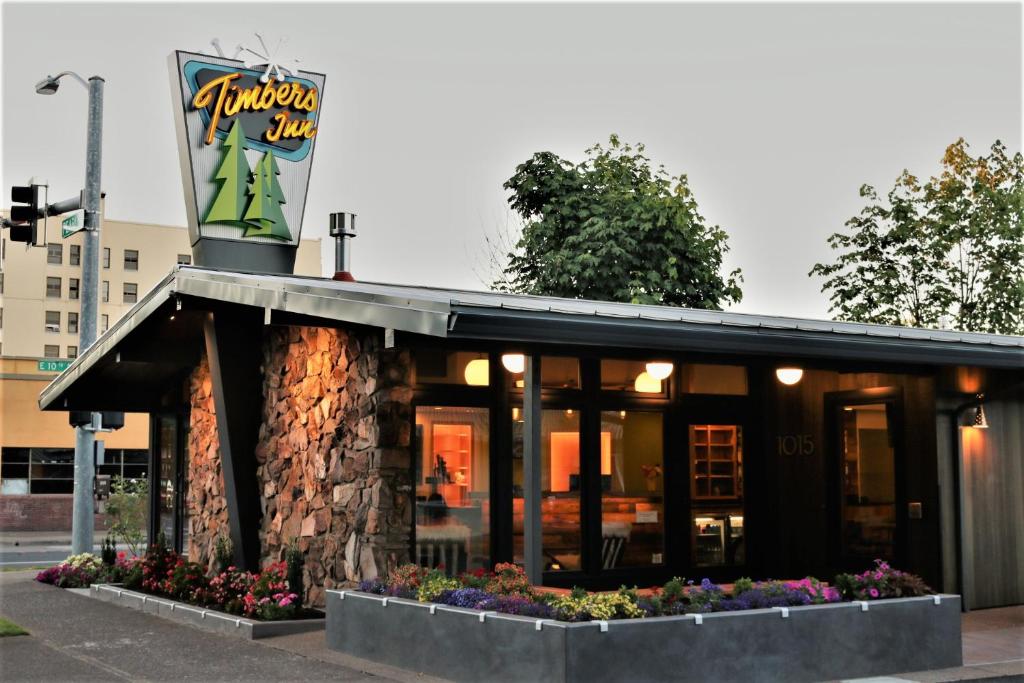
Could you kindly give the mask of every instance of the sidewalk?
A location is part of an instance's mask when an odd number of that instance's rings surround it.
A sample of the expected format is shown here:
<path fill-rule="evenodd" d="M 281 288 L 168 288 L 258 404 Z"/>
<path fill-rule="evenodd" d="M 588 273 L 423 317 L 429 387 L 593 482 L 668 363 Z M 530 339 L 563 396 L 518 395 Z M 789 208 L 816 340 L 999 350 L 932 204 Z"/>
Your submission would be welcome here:
<path fill-rule="evenodd" d="M 263 641 L 249 641 L 209 632 L 32 581 L 35 572 L 10 572 L 0 575 L 0 614 L 28 630 L 31 635 L 0 638 L 0 679 L 7 681 L 133 680 L 210 681 L 425 681 L 425 677 L 338 656 L 326 650 L 323 633 L 305 634 L 305 638 L 282 637 Z M 307 655 L 320 649 L 324 658 Z"/>
<path fill-rule="evenodd" d="M 0 549 L 8 549 L 20 547 L 42 546 L 63 547 L 71 548 L 71 531 L 0 531 Z M 94 547 L 99 547 L 108 533 L 107 531 L 95 531 L 94 536 Z"/>

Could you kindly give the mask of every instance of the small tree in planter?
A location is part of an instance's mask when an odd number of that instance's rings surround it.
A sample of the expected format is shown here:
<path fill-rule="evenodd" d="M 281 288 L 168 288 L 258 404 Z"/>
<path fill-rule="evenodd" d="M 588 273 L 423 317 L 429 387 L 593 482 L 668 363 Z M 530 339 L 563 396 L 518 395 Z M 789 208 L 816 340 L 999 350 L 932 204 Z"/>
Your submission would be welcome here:
<path fill-rule="evenodd" d="M 146 480 L 132 480 L 114 476 L 111 485 L 111 492 L 104 508 L 110 521 L 110 535 L 126 544 L 132 555 L 137 556 L 143 551 L 146 538 L 148 497 L 148 484 Z"/>
<path fill-rule="evenodd" d="M 303 573 L 305 557 L 298 545 L 298 539 L 292 539 L 285 553 L 285 559 L 287 567 L 287 578 L 289 590 L 297 596 L 296 603 L 301 606 L 304 601 L 304 586 Z"/>
<path fill-rule="evenodd" d="M 216 539 L 214 550 L 214 571 L 219 574 L 226 572 L 233 563 L 233 544 L 229 536 L 223 533 Z"/>

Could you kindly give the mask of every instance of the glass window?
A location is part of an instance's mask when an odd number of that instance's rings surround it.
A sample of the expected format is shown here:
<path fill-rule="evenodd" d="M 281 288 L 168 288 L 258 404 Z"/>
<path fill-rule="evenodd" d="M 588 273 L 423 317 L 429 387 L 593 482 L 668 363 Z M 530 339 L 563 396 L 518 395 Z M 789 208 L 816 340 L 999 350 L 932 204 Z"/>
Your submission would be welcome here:
<path fill-rule="evenodd" d="M 187 254 L 177 254 L 177 264 L 187 265 L 191 264 L 191 255 Z"/>
<path fill-rule="evenodd" d="M 123 303 L 137 303 L 137 284 L 125 282 L 123 285 Z"/>
<path fill-rule="evenodd" d="M 78 333 L 78 312 L 68 312 L 68 332 L 74 334 Z"/>
<path fill-rule="evenodd" d="M 4 273 L 0 271 L 0 294 L 3 294 L 4 278 Z"/>
<path fill-rule="evenodd" d="M 487 353 L 470 351 L 451 351 L 428 349 L 418 350 L 415 357 L 416 373 L 416 382 L 420 384 L 458 384 L 474 386 L 489 386 L 489 362 Z"/>
<path fill-rule="evenodd" d="M 106 269 L 110 269 L 110 261 L 111 255 L 110 248 L 104 246 L 102 253 L 102 267 Z"/>
<path fill-rule="evenodd" d="M 562 389 L 579 389 L 581 385 L 579 359 L 573 358 L 550 356 L 543 356 L 541 360 L 541 386 L 545 388 Z M 510 353 L 501 356 L 503 367 L 514 376 L 514 385 L 518 390 L 524 387 L 525 358 L 522 354 Z"/>
<path fill-rule="evenodd" d="M 59 265 L 62 264 L 63 249 L 63 245 L 59 243 L 47 243 L 47 263 Z"/>
<path fill-rule="evenodd" d="M 0 494 L 7 495 L 24 495 L 29 493 L 30 448 L 20 447 L 3 447 L 0 457 Z"/>
<path fill-rule="evenodd" d="M 32 448 L 31 453 L 30 476 L 30 492 L 34 494 L 45 493 L 71 493 L 73 489 L 74 469 L 74 451 L 69 449 Z"/>
<path fill-rule="evenodd" d="M 737 425 L 698 424 L 689 426 L 689 441 L 691 473 L 692 533 L 693 562 L 695 566 L 714 566 L 744 564 L 743 503 L 743 429 Z"/>
<path fill-rule="evenodd" d="M 581 503 L 579 410 L 565 410 L 547 409 L 542 411 L 541 439 L 542 549 L 544 569 L 548 571 L 565 570 L 578 570 L 582 568 Z M 523 424 L 521 408 L 515 407 L 513 411 L 513 531 L 514 561 L 521 564 L 524 560 Z"/>
<path fill-rule="evenodd" d="M 681 367 L 680 380 L 682 391 L 686 393 L 707 394 L 744 395 L 748 394 L 747 371 L 745 366 L 739 366 L 704 364 L 686 364 Z"/>
<path fill-rule="evenodd" d="M 81 246 L 73 244 L 69 246 L 69 264 L 73 266 L 79 266 L 81 258 Z"/>
<path fill-rule="evenodd" d="M 77 358 L 78 352 L 78 347 L 74 345 L 69 345 L 68 348 L 67 358 L 72 359 Z"/>
<path fill-rule="evenodd" d="M 3 309 L 4 308 L 0 307 L 0 329 L 2 329 L 3 325 Z"/>
<path fill-rule="evenodd" d="M 44 345 L 44 357 L 49 358 L 59 358 L 59 345 Z"/>
<path fill-rule="evenodd" d="M 895 463 L 888 418 L 885 404 L 847 405 L 840 411 L 842 460 L 843 464 L 842 531 L 844 555 L 857 557 L 893 559 L 896 521 Z"/>
<path fill-rule="evenodd" d="M 601 364 L 601 386 L 603 390 L 621 391 L 644 394 L 656 397 L 667 397 L 669 381 L 656 379 L 650 371 L 655 364 L 668 367 L 669 374 L 672 372 L 671 364 L 664 361 L 630 360 L 614 360 L 602 359 Z"/>
<path fill-rule="evenodd" d="M 110 288 L 109 285 L 109 281 L 102 281 L 101 292 L 101 299 L 103 303 L 109 302 L 109 292 Z"/>
<path fill-rule="evenodd" d="M 601 415 L 601 436 L 600 440 L 602 507 L 602 541 L 601 556 L 603 569 L 664 564 L 663 417 L 661 413 L 632 411 L 604 411 Z"/>
<path fill-rule="evenodd" d="M 61 316 L 59 311 L 45 311 L 45 331 L 48 333 L 60 333 L 60 322 Z"/>
<path fill-rule="evenodd" d="M 101 314 L 101 328 L 100 333 L 103 333 L 107 331 L 109 327 L 109 316 L 106 314 Z"/>
<path fill-rule="evenodd" d="M 57 277 L 46 277 L 46 298 L 60 298 L 61 296 L 62 285 L 61 278 Z"/>
<path fill-rule="evenodd" d="M 78 278 L 69 278 L 69 299 L 74 300 L 79 299 L 80 289 L 80 282 Z"/>
<path fill-rule="evenodd" d="M 124 252 L 124 270 L 129 271 L 137 271 L 139 263 L 139 252 L 136 250 L 125 249 Z"/>
<path fill-rule="evenodd" d="M 491 563 L 490 525 L 489 412 L 486 408 L 419 406 L 416 410 L 415 466 L 416 502 L 415 562 L 428 567 L 443 566 L 449 574 L 480 568 L 489 568 Z"/>

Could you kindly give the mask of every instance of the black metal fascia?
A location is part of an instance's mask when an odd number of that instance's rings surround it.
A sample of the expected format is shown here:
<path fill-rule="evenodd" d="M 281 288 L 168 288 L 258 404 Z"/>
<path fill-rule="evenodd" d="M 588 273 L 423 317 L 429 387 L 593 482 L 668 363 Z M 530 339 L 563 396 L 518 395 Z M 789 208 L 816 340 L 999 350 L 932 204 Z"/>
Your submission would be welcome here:
<path fill-rule="evenodd" d="M 982 367 L 1024 369 L 1024 348 L 1019 347 L 909 339 L 880 336 L 814 332 L 781 328 L 728 326 L 633 318 L 618 320 L 596 316 L 580 316 L 543 312 L 458 307 L 448 335 L 451 339 L 468 339 L 594 347 L 611 347 L 668 351 L 692 351 L 794 357 L 832 358 L 848 360 L 856 359 L 924 365 L 972 365 Z"/>

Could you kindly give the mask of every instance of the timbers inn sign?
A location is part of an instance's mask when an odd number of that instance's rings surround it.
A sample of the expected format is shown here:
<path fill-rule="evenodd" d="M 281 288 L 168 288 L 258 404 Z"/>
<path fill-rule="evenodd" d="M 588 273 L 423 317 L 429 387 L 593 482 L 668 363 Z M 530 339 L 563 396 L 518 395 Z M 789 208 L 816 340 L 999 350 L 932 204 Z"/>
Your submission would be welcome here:
<path fill-rule="evenodd" d="M 189 228 L 195 262 L 200 265 L 272 272 L 291 272 L 299 239 L 316 137 L 325 75 L 292 70 L 276 65 L 255 68 L 235 59 L 176 50 L 170 57 L 172 97 L 181 103 L 175 118 Z"/>

